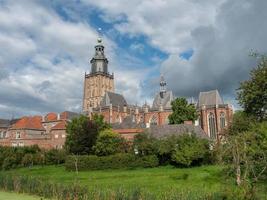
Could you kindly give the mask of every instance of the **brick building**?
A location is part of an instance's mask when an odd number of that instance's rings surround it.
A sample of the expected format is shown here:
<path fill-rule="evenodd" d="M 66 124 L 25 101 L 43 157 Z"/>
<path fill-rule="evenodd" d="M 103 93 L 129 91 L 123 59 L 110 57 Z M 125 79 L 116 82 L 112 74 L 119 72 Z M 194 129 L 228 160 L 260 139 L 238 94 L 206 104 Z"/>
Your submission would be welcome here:
<path fill-rule="evenodd" d="M 5 133 L 0 135 L 0 145 L 18 147 L 35 145 L 37 144 L 40 148 L 49 149 L 55 148 L 60 149 L 64 146 L 66 135 L 66 128 L 67 122 L 71 120 L 74 117 L 78 115 L 78 114 L 71 112 L 66 111 L 59 114 L 53 113 L 49 113 L 45 116 L 27 116 L 23 117 L 12 124 L 11 124 L 6 128 Z"/>

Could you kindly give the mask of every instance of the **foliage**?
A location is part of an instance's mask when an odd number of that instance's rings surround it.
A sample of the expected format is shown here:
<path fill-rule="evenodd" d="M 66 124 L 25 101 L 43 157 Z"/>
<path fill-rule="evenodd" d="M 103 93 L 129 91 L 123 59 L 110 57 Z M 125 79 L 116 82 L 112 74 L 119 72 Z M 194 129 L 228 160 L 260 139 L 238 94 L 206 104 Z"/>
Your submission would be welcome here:
<path fill-rule="evenodd" d="M 182 97 L 183 98 L 178 98 L 171 102 L 172 109 L 173 113 L 169 115 L 169 123 L 172 124 L 181 124 L 185 122 L 183 121 L 193 121 L 197 119 L 197 114 L 195 106 L 191 104 L 188 104 L 187 100 L 186 99 Z"/>
<path fill-rule="evenodd" d="M 24 166 L 25 167 L 31 167 L 35 165 L 41 165 L 60 164 L 64 162 L 65 162 L 65 157 L 66 155 L 64 150 L 58 150 L 54 149 L 50 150 L 41 150 L 38 146 L 34 145 L 36 146 L 20 147 L 6 147 L 0 146 L 0 169 L 7 170 Z"/>
<path fill-rule="evenodd" d="M 96 124 L 98 128 L 98 132 L 102 131 L 106 129 L 110 129 L 111 127 L 111 125 L 110 124 L 105 122 L 104 120 L 104 116 L 102 115 L 94 114 L 92 117 L 92 121 Z"/>
<path fill-rule="evenodd" d="M 93 153 L 93 149 L 91 148 L 95 145 L 97 137 L 99 133 L 99 132 L 105 129 L 110 128 L 110 125 L 105 122 L 104 123 L 104 119 L 102 115 L 93 115 L 92 120 L 91 120 L 86 116 L 82 115 L 78 117 L 73 119 L 70 123 L 68 123 L 66 132 L 67 132 L 66 142 L 65 143 L 65 147 L 68 153 L 80 155 L 92 154 Z"/>
<path fill-rule="evenodd" d="M 85 156 L 87 155 L 81 156 L 68 156 L 66 160 L 65 166 L 67 170 L 71 170 L 76 171 L 76 164 L 78 168 L 78 171 L 89 170 L 111 169 L 133 168 L 142 167 L 154 167 L 158 166 L 158 160 L 156 156 L 150 155 L 152 156 L 147 156 L 139 157 L 132 154 L 128 154 L 124 153 L 125 154 L 117 154 L 109 156 L 103 156 L 99 157 L 94 155 Z"/>
<path fill-rule="evenodd" d="M 93 152 L 92 147 L 95 143 L 98 132 L 98 128 L 97 124 L 96 124 L 87 117 L 83 115 L 73 119 L 69 124 L 68 122 L 67 129 L 66 128 L 67 135 L 65 145 L 66 150 L 70 153 L 77 154 L 89 154 Z"/>
<path fill-rule="evenodd" d="M 145 133 L 140 133 L 136 135 L 135 135 L 133 143 L 134 153 L 142 156 L 145 155 L 155 155 L 157 152 L 157 140 L 149 135 L 148 133 L 144 132 Z"/>
<path fill-rule="evenodd" d="M 263 121 L 261 120 L 267 119 L 267 57 L 265 56 L 261 56 L 257 66 L 257 67 L 253 69 L 250 73 L 250 79 L 241 83 L 239 89 L 238 87 L 237 97 L 239 104 L 243 107 L 245 112 L 250 115 L 255 116 L 258 120 Z M 256 54 L 256 56 L 259 56 L 259 55 Z"/>
<path fill-rule="evenodd" d="M 118 153 L 125 153 L 127 149 L 127 144 L 126 140 L 119 135 L 119 134 L 114 132 L 110 129 L 106 129 L 102 131 L 101 131 L 97 137 L 96 143 L 93 147 L 93 148 L 95 155 L 100 156 L 105 156 L 112 155 Z"/>
<path fill-rule="evenodd" d="M 224 154 L 225 158 L 225 162 L 230 165 L 235 175 L 237 185 L 250 185 L 252 191 L 255 183 L 262 179 L 266 178 L 267 172 L 267 122 L 263 122 L 261 123 L 255 123 L 252 127 L 245 131 L 236 133 L 231 132 L 232 129 L 229 130 L 228 136 L 227 134 Z"/>
<path fill-rule="evenodd" d="M 200 165 L 209 158 L 209 145 L 208 140 L 204 139 L 198 138 L 194 135 L 185 134 L 176 138 L 176 144 L 172 152 L 171 158 L 172 160 L 176 165 L 190 167 L 188 166 L 196 165 Z"/>

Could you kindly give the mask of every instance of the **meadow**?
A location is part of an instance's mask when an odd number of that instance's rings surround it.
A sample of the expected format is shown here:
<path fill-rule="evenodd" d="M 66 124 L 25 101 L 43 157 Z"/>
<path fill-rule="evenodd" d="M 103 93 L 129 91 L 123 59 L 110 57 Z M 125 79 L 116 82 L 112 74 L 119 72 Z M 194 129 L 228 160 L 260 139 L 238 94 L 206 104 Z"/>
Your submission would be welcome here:
<path fill-rule="evenodd" d="M 0 200 L 41 200 L 41 197 L 31 196 L 25 194 L 21 194 L 6 192 L 0 191 Z"/>
<path fill-rule="evenodd" d="M 189 168 L 176 168 L 172 166 L 165 166 L 154 168 L 126 169 L 112 170 L 97 170 L 77 172 L 66 171 L 64 166 L 38 166 L 30 168 L 21 168 L 13 170 L 0 172 L 12 176 L 27 176 L 36 178 L 63 185 L 69 185 L 78 184 L 87 188 L 94 195 L 99 192 L 100 199 L 108 199 L 112 194 L 125 193 L 133 194 L 135 192 L 143 194 L 146 198 L 143 199 L 180 199 L 179 197 L 186 197 L 181 199 L 223 199 L 222 197 L 225 193 L 228 195 L 235 195 L 237 190 L 233 179 L 224 175 L 227 171 L 221 166 L 210 165 L 209 166 L 205 166 Z M 260 195 L 260 199 L 266 199 L 267 188 L 265 184 L 260 184 L 258 192 Z M 226 198 L 229 199 L 234 199 L 234 196 Z"/>

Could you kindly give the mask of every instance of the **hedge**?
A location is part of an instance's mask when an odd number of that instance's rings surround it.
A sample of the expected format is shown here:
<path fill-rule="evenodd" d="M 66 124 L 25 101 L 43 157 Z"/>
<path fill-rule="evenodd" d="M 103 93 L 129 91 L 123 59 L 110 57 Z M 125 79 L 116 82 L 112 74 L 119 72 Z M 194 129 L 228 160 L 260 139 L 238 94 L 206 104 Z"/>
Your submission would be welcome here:
<path fill-rule="evenodd" d="M 78 171 L 91 170 L 113 169 L 130 168 L 137 168 L 142 167 L 146 168 L 155 167 L 159 165 L 159 163 L 158 159 L 155 155 L 143 156 L 142 157 L 133 155 L 134 154 L 128 154 L 124 153 L 126 154 L 115 154 L 115 155 L 99 157 L 94 155 L 80 156 L 68 156 L 66 159 L 65 166 L 66 170 L 75 171 L 77 166 Z"/>

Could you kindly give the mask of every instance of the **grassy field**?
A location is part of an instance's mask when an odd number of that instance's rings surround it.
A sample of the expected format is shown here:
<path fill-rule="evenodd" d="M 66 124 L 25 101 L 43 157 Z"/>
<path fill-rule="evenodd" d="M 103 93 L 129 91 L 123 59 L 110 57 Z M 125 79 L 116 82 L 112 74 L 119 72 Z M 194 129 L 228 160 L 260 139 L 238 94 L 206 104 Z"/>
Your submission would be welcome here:
<path fill-rule="evenodd" d="M 223 168 L 219 166 L 206 166 L 183 169 L 176 168 L 169 166 L 147 169 L 123 170 L 104 170 L 80 172 L 78 173 L 66 171 L 63 166 L 47 166 L 43 167 L 23 168 L 4 172 L 8 174 L 25 175 L 36 177 L 62 184 L 70 184 L 77 183 L 87 187 L 92 191 L 96 191 L 107 192 L 107 194 L 113 191 L 123 190 L 126 191 L 133 191 L 140 188 L 141 192 L 155 195 L 161 199 L 160 196 L 178 191 L 181 192 L 198 194 L 219 192 L 232 190 L 236 187 L 233 180 L 225 179 Z M 263 198 L 267 192 L 266 185 L 261 185 L 260 194 Z"/>
<path fill-rule="evenodd" d="M 78 175 L 74 172 L 65 171 L 63 166 L 58 167 L 50 166 L 45 167 L 23 168 L 6 172 L 7 173 L 26 175 L 45 178 L 47 180 L 51 180 L 60 183 L 71 184 L 75 181 L 77 181 L 81 184 L 89 187 L 89 189 L 94 189 L 101 188 L 101 190 L 114 190 L 121 188 L 129 190 L 137 187 L 149 192 L 156 193 L 166 192 L 171 189 L 186 190 L 198 190 L 219 191 L 225 186 L 229 184 L 229 182 L 226 183 L 224 179 L 221 179 L 222 167 L 216 166 L 205 166 L 186 169 L 178 169 L 170 166 L 148 169 L 126 170 L 105 170 L 93 171 L 79 172 Z"/>
<path fill-rule="evenodd" d="M 0 191 L 0 200 L 41 200 L 41 197 L 29 196 L 30 195 L 21 194 L 6 192 Z"/>

